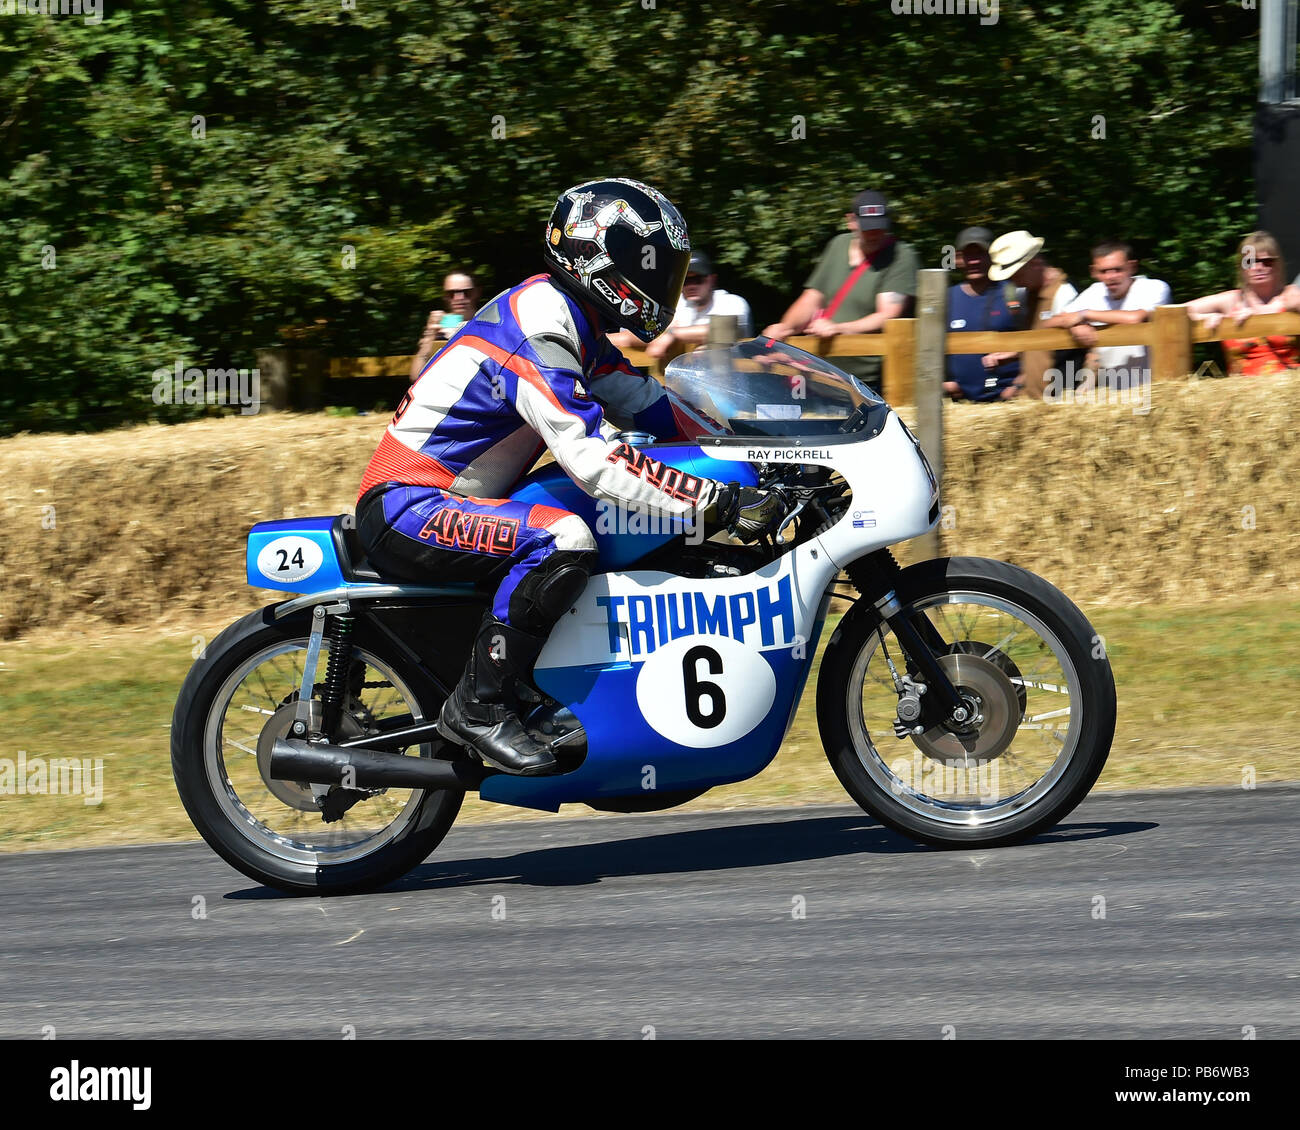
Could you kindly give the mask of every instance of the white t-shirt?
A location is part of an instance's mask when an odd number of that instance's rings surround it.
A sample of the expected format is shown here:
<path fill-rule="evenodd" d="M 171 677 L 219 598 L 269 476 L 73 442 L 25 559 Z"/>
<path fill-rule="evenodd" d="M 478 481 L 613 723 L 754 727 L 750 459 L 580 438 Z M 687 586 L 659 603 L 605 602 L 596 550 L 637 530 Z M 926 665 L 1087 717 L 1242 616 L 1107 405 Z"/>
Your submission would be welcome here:
<path fill-rule="evenodd" d="M 1088 310 L 1152 310 L 1157 306 L 1171 304 L 1171 289 L 1164 281 L 1139 275 L 1134 277 L 1126 295 L 1118 302 L 1112 299 L 1103 282 L 1096 282 L 1074 298 L 1061 312 Z M 1143 346 L 1110 346 L 1097 348 L 1099 368 L 1115 370 L 1122 369 L 1127 370 L 1129 387 L 1134 383 L 1146 383 L 1150 375 L 1149 350 Z M 1134 369 L 1142 371 L 1140 379 L 1133 373 Z M 1104 383 L 1099 373 L 1099 383 Z"/>
<path fill-rule="evenodd" d="M 1062 281 L 1053 296 L 1049 309 L 1040 315 L 1040 320 L 1046 320 L 1064 311 L 1069 303 L 1075 298 L 1078 292 L 1074 286 L 1068 281 Z M 1028 298 L 1028 290 L 1024 287 L 1016 287 L 1017 297 L 1023 307 Z"/>
<path fill-rule="evenodd" d="M 671 328 L 687 328 L 700 325 L 707 325 L 709 317 L 713 315 L 735 315 L 738 319 L 738 338 L 743 339 L 753 336 L 751 310 L 746 300 L 715 286 L 709 302 L 702 310 L 692 306 L 684 296 L 680 298 Z"/>
<path fill-rule="evenodd" d="M 1069 281 L 1063 281 L 1059 286 L 1053 297 L 1050 309 L 1044 316 L 1044 318 L 1052 317 L 1064 311 L 1068 305 L 1078 294 L 1077 290 Z"/>

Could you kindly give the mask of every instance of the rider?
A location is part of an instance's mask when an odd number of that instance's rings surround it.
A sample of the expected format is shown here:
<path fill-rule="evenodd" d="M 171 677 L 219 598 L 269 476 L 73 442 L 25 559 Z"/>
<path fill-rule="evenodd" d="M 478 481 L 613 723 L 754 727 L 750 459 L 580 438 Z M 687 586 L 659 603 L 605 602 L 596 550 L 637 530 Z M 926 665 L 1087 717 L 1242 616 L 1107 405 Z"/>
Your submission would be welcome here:
<path fill-rule="evenodd" d="M 668 327 L 678 301 L 691 252 L 685 222 L 659 191 L 633 180 L 611 179 L 577 185 L 560 196 L 544 233 L 544 270 L 489 301 L 426 366 L 401 403 L 363 476 L 357 507 L 358 532 L 371 562 L 384 573 L 411 581 L 472 580 L 497 586 L 481 625 L 464 676 L 441 710 L 439 732 L 506 772 L 536 776 L 556 770 L 556 757 L 520 722 L 521 691 L 553 625 L 582 592 L 597 556 L 595 537 L 579 516 L 561 509 L 512 501 L 508 496 L 545 447 L 575 482 L 593 497 L 680 519 L 735 527 L 743 536 L 764 530 L 784 511 L 777 495 L 678 472 L 612 439 L 601 405 L 622 422 L 662 439 L 691 439 L 710 430 L 708 424 L 651 378 L 632 367 L 605 335 L 621 327 L 647 343 Z"/>

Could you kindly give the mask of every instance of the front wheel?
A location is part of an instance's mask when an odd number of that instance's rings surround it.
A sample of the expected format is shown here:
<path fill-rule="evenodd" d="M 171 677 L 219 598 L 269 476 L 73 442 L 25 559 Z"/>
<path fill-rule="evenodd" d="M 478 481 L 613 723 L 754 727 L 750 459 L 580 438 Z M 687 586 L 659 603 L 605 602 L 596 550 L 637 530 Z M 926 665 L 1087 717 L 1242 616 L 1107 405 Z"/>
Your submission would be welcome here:
<path fill-rule="evenodd" d="M 940 847 L 999 846 L 1021 841 L 1058 822 L 1077 806 L 1098 778 L 1108 756 L 1116 720 L 1116 692 L 1102 642 L 1077 607 L 1051 584 L 1018 567 L 978 557 L 927 560 L 901 572 L 895 589 L 901 604 L 914 610 L 914 624 L 968 708 L 969 720 L 960 727 L 926 714 L 913 726 L 898 720 L 899 700 L 917 674 L 890 627 L 867 601 L 860 602 L 842 619 L 823 657 L 817 697 L 819 731 L 832 768 L 855 802 L 885 825 L 920 842 Z"/>
<path fill-rule="evenodd" d="M 465 795 L 458 790 L 370 789 L 351 793 L 339 818 L 325 821 L 320 800 L 328 788 L 271 777 L 269 760 L 276 739 L 289 737 L 302 684 L 311 622 L 304 613 L 276 621 L 270 608 L 253 613 L 222 632 L 190 670 L 175 707 L 171 738 L 172 766 L 179 795 L 191 819 L 208 844 L 230 864 L 257 881 L 291 893 L 334 894 L 371 890 L 394 880 L 421 862 L 447 834 Z M 351 643 L 347 693 L 337 730 L 342 739 L 362 738 L 390 726 L 430 720 L 441 706 L 441 698 L 414 665 L 393 654 L 392 645 L 359 618 Z M 320 691 L 326 669 L 329 640 L 313 673 L 312 718 L 321 717 Z M 433 756 L 441 751 L 441 742 L 412 747 L 408 755 Z"/>

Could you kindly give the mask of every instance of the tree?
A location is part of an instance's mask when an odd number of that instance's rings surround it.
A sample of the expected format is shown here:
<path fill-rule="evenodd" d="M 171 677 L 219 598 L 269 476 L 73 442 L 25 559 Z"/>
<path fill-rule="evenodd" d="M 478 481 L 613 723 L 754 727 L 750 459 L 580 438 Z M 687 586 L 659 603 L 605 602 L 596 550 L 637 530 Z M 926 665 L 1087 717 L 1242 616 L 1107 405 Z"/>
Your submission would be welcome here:
<path fill-rule="evenodd" d="M 196 409 L 152 403 L 153 371 L 176 365 L 243 365 L 296 327 L 316 327 L 319 342 L 340 355 L 410 351 L 444 272 L 467 265 L 501 288 L 536 270 L 539 233 L 560 190 L 589 176 L 630 175 L 657 185 L 683 208 L 695 243 L 711 250 L 726 286 L 749 296 L 761 325 L 784 309 L 860 188 L 878 187 L 896 203 L 899 230 L 933 266 L 960 227 L 977 222 L 1045 234 L 1055 260 L 1082 275 L 1089 245 L 1104 234 L 1128 237 L 1180 298 L 1228 284 L 1232 247 L 1253 222 L 1249 164 L 1256 13 L 1170 0 L 1019 3 L 988 17 L 903 14 L 900 0 L 757 4 L 738 0 L 581 5 L 554 0 L 393 3 L 280 0 L 141 0 L 129 9 L 107 4 L 99 25 L 71 17 L 5 16 L 0 30 L 0 213 L 8 254 L 0 260 L 0 427 L 94 427 L 142 417 L 178 418 Z"/>

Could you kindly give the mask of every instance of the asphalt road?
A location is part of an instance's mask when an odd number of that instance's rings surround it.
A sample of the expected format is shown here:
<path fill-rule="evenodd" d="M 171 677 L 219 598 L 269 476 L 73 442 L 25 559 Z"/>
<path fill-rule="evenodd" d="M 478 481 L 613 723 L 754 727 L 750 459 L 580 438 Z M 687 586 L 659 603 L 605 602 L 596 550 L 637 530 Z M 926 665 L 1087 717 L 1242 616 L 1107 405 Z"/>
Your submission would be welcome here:
<path fill-rule="evenodd" d="M 455 828 L 427 863 L 382 893 L 326 900 L 287 897 L 249 882 L 201 843 L 0 856 L 0 1036 L 76 1038 L 270 1037 L 340 1039 L 435 1037 L 773 1037 L 1239 1039 L 1252 1027 L 1258 1039 L 1300 1038 L 1300 786 L 1095 795 L 1056 829 L 1023 846 L 985 851 L 942 852 L 912 845 L 848 806 L 480 825 Z"/>

